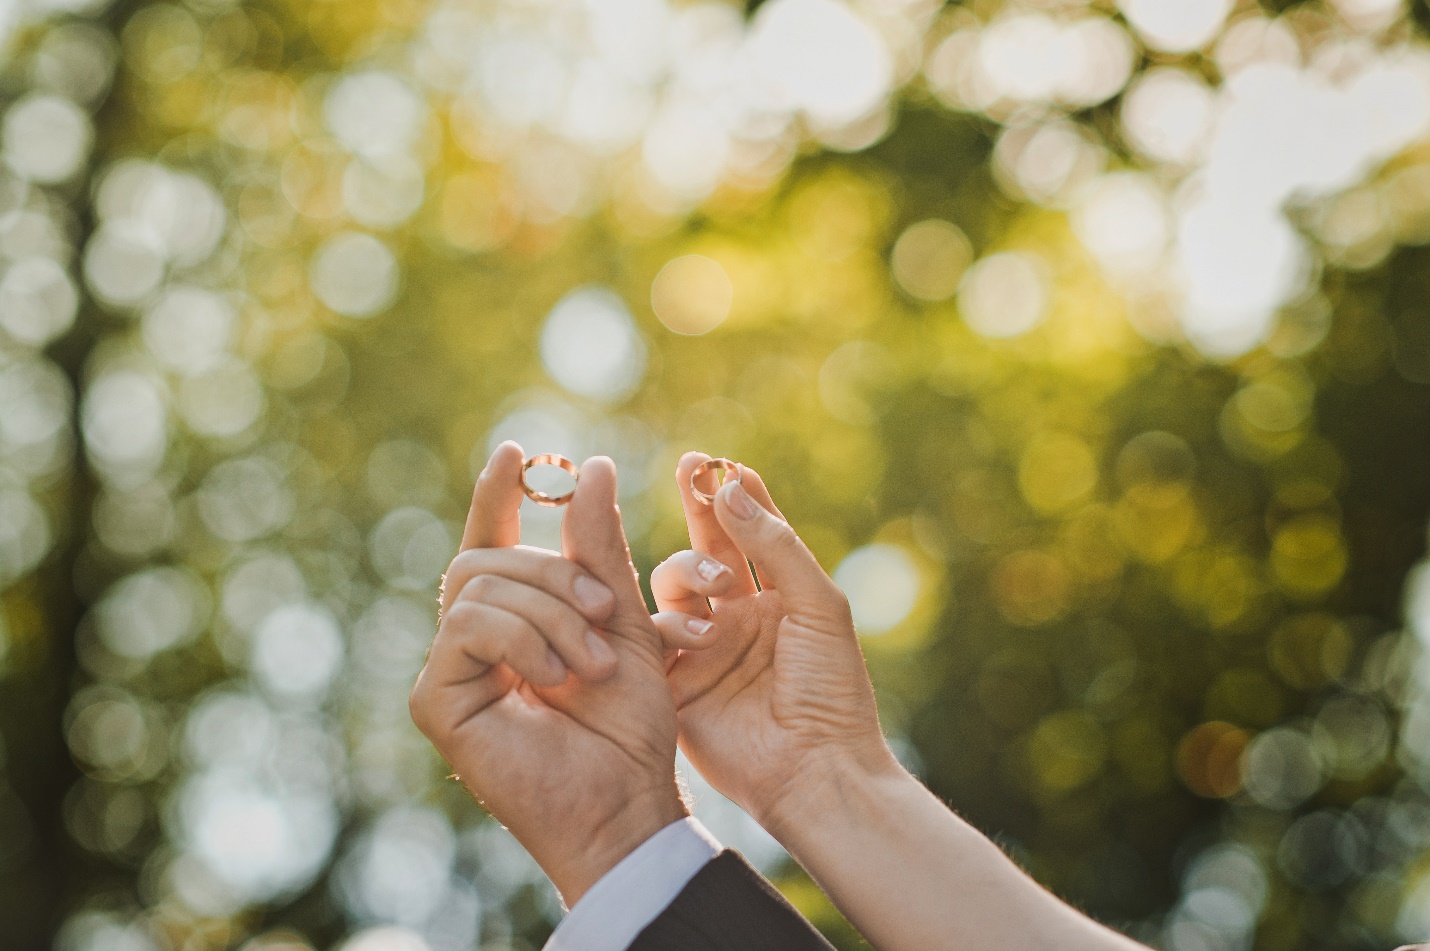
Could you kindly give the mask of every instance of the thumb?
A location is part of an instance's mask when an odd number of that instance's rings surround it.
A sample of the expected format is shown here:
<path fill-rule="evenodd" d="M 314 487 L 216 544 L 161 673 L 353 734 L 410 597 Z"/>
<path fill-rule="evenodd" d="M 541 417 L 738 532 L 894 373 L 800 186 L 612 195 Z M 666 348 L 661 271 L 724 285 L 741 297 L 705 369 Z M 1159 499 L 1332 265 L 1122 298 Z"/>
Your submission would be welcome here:
<path fill-rule="evenodd" d="M 614 594 L 616 606 L 609 622 L 610 629 L 624 633 L 631 631 L 631 621 L 639 621 L 642 628 L 648 628 L 653 640 L 658 641 L 630 554 L 617 503 L 615 465 L 608 457 L 598 456 L 588 460 L 581 466 L 576 491 L 566 510 L 562 525 L 562 548 L 566 557 L 578 563 L 610 589 Z"/>
<path fill-rule="evenodd" d="M 785 611 L 791 620 L 822 629 L 834 624 L 850 623 L 847 598 L 819 564 L 815 557 L 789 524 L 759 504 L 739 482 L 731 481 L 721 488 L 716 497 L 715 512 L 721 526 L 738 548 L 754 565 L 765 588 L 778 591 Z"/>

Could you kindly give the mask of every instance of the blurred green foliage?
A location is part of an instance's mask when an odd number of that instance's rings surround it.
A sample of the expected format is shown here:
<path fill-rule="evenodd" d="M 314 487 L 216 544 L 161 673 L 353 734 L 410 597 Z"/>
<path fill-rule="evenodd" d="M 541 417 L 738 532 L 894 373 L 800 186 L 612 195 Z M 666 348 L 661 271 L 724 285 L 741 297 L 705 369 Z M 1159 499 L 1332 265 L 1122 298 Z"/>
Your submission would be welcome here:
<path fill-rule="evenodd" d="M 78 63 L 115 55 L 113 89 L 92 95 L 94 158 L 79 172 L 5 201 L 50 221 L 87 289 L 73 328 L 36 348 L 5 338 L 0 373 L 46 361 L 71 383 L 76 410 L 48 468 L 3 471 L 50 515 L 47 553 L 4 588 L 0 645 L 0 926 L 7 948 L 123 949 L 328 948 L 365 926 L 394 920 L 452 948 L 538 947 L 558 914 L 550 889 L 463 793 L 406 720 L 405 695 L 433 621 L 432 587 L 454 544 L 473 476 L 493 439 L 519 434 L 529 451 L 608 452 L 620 465 L 634 556 L 643 573 L 687 542 L 670 473 L 692 447 L 757 466 L 787 516 L 831 571 L 871 543 L 893 546 L 918 575 L 917 598 L 889 627 L 864 638 L 887 733 L 932 789 L 1062 896 L 1144 940 L 1175 949 L 1387 948 L 1399 939 L 1425 854 L 1426 794 L 1400 750 L 1415 653 L 1401 627 L 1406 574 L 1424 554 L 1430 510 L 1430 402 L 1425 388 L 1427 250 L 1407 240 L 1368 266 L 1328 266 L 1261 347 L 1220 362 L 1153 333 L 1078 241 L 1063 211 L 1011 196 L 992 169 L 998 122 L 948 109 L 910 85 L 885 136 L 847 152 L 803 142 L 788 169 L 755 186 L 723 185 L 690 209 L 643 205 L 618 175 L 584 213 L 541 215 L 522 203 L 519 165 L 473 154 L 462 113 L 432 90 L 413 136 L 420 204 L 379 227 L 390 194 L 354 201 L 353 160 L 323 123 L 338 76 L 359 67 L 400 72 L 432 9 L 418 3 L 123 3 L 98 15 Z M 971 330 L 952 291 L 915 296 L 889 270 L 900 236 L 930 218 L 955 224 L 973 255 L 1029 250 L 1048 266 L 1049 305 L 1038 329 L 999 340 Z M 137 250 L 107 279 L 94 236 L 116 220 L 103 195 L 132 158 L 210 183 L 227 222 L 211 253 L 185 264 L 176 248 L 154 286 L 122 296 L 144 261 Z M 202 782 L 262 736 L 274 758 L 245 760 L 259 785 L 318 797 L 333 840 L 238 887 L 213 870 L 204 822 L 253 836 L 259 812 L 217 814 Z M 643 361 L 627 392 L 603 399 L 563 386 L 541 341 L 545 318 L 575 288 L 612 290 L 628 310 Z M 716 262 L 732 288 L 730 313 L 706 334 L 678 335 L 652 306 L 652 282 L 671 260 L 695 253 Z M 390 306 L 342 308 L 312 263 L 352 231 L 379 233 L 401 277 Z M 471 932 L 383 901 L 376 845 L 427 842 L 458 912 L 482 924 Z M 152 317 L 166 286 L 212 288 L 231 313 L 216 370 L 185 371 L 181 328 Z M 343 665 L 307 695 L 288 680 L 320 654 L 265 655 L 265 625 L 291 601 L 343 633 Z M 45 85 L 46 37 L 83 21 L 77 13 L 25 24 L 11 40 L 0 95 L 12 102 Z M 99 383 L 128 372 L 153 383 L 162 405 L 158 455 L 136 462 L 103 441 L 138 444 L 146 417 Z M 1241 881 L 1247 928 L 1178 932 L 1199 887 Z M 859 940 L 797 868 L 773 866 L 788 895 L 846 948 Z M 1105 130 L 1114 165 L 1139 161 L 1116 134 L 1114 105 L 1071 110 L 1086 128 Z M 1142 50 L 1138 69 L 1170 60 Z M 104 407 L 123 417 L 106 437 Z"/>

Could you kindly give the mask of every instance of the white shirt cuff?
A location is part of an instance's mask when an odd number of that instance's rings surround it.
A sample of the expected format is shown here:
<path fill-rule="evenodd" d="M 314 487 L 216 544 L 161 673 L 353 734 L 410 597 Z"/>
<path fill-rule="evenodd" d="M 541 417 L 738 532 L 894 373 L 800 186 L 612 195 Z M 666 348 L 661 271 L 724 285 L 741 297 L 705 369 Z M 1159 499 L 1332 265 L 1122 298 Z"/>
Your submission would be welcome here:
<path fill-rule="evenodd" d="M 659 916 L 696 874 L 723 848 L 718 841 L 692 816 L 674 822 L 653 835 L 608 872 L 577 902 L 544 946 L 543 951 L 625 951 L 647 925 Z"/>

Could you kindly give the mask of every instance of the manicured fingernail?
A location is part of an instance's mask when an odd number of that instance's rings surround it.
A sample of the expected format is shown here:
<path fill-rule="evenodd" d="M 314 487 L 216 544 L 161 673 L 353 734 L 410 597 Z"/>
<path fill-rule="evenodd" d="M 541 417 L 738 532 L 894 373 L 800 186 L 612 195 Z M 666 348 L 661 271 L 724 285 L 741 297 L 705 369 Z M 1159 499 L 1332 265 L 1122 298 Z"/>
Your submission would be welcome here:
<path fill-rule="evenodd" d="M 565 678 L 568 672 L 566 667 L 557 654 L 552 649 L 548 647 L 547 652 L 547 661 L 548 667 L 552 670 L 555 675 Z"/>
<path fill-rule="evenodd" d="M 730 569 L 721 562 L 706 558 L 700 561 L 696 569 L 697 573 L 701 579 L 708 583 L 713 583 L 724 574 L 729 573 Z"/>
<path fill-rule="evenodd" d="M 575 595 L 577 599 L 583 606 L 593 610 L 603 608 L 610 603 L 613 596 L 611 592 L 605 585 L 586 575 L 578 575 L 573 585 Z"/>
<path fill-rule="evenodd" d="M 616 659 L 615 653 L 609 644 L 594 630 L 588 630 L 586 637 L 587 648 L 593 660 L 601 664 L 610 663 Z"/>
<path fill-rule="evenodd" d="M 725 489 L 727 505 L 737 517 L 746 520 L 754 518 L 758 513 L 757 504 L 739 482 L 733 482 Z"/>
<path fill-rule="evenodd" d="M 692 618 L 684 624 L 689 633 L 697 637 L 703 637 L 708 634 L 713 627 L 713 623 L 709 621 Z"/>

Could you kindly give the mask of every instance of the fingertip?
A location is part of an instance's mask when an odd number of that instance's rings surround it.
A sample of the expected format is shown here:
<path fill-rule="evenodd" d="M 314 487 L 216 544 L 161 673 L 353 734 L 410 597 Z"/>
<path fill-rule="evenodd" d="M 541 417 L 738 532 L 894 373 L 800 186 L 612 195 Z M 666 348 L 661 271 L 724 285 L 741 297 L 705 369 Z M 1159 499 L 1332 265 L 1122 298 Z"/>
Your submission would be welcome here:
<path fill-rule="evenodd" d="M 718 595 L 729 589 L 736 576 L 729 566 L 714 557 L 701 554 L 695 566 L 695 574 L 708 595 Z"/>
<path fill-rule="evenodd" d="M 716 628 L 713 621 L 692 617 L 685 621 L 683 626 L 687 634 L 692 640 L 691 647 L 697 649 L 707 646 L 715 641 Z"/>
<path fill-rule="evenodd" d="M 511 440 L 505 440 L 492 451 L 485 466 L 478 476 L 477 484 L 488 481 L 497 476 L 503 477 L 519 468 L 525 459 L 524 451 L 519 444 Z"/>
<path fill-rule="evenodd" d="M 599 622 L 607 619 L 616 608 L 616 597 L 609 587 L 590 574 L 577 574 L 572 584 L 572 590 L 583 615 L 593 622 Z"/>
<path fill-rule="evenodd" d="M 713 458 L 706 453 L 699 451 L 692 450 L 686 452 L 681 456 L 676 468 L 676 479 L 684 484 L 688 482 L 691 473 L 700 465 Z"/>
<path fill-rule="evenodd" d="M 717 511 L 722 510 L 741 522 L 748 523 L 757 519 L 763 509 L 738 481 L 730 481 L 721 486 L 716 495 Z"/>
<path fill-rule="evenodd" d="M 753 494 L 755 490 L 765 490 L 765 485 L 761 476 L 756 469 L 743 463 L 739 465 L 741 470 L 739 480 L 744 487 Z"/>
<path fill-rule="evenodd" d="M 614 503 L 616 498 L 617 474 L 615 463 L 608 456 L 594 456 L 587 459 L 580 465 L 574 502 L 578 499 L 587 501 L 596 495 L 601 495 L 604 500 Z"/>
<path fill-rule="evenodd" d="M 664 647 L 668 649 L 693 650 L 701 650 L 711 646 L 718 640 L 718 630 L 711 621 L 678 612 L 661 612 L 653 616 L 653 620 L 661 634 Z"/>
<path fill-rule="evenodd" d="M 509 460 L 525 460 L 525 452 L 522 446 L 514 440 L 504 440 L 492 452 L 489 462 L 505 462 Z"/>

